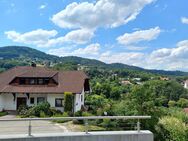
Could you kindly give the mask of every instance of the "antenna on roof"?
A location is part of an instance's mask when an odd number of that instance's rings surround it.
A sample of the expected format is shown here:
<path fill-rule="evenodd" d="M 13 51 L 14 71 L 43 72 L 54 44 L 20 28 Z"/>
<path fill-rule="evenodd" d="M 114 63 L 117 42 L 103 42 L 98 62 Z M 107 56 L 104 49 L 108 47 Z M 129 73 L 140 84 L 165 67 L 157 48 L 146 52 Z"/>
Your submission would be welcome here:
<path fill-rule="evenodd" d="M 31 65 L 32 67 L 36 67 L 36 63 L 35 62 L 31 62 Z"/>

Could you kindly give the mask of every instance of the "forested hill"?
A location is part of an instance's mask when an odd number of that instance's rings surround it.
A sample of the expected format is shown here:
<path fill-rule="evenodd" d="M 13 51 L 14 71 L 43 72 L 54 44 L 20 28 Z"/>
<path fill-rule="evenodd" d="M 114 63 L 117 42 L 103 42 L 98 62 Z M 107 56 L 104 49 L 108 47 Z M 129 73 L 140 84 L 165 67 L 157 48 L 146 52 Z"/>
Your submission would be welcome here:
<path fill-rule="evenodd" d="M 86 66 L 98 68 L 117 69 L 125 69 L 148 72 L 158 74 L 165 75 L 184 76 L 188 76 L 188 72 L 174 71 L 154 70 L 149 70 L 134 66 L 118 63 L 107 64 L 103 62 L 97 60 L 84 58 L 73 56 L 64 57 L 60 57 L 52 55 L 47 54 L 38 50 L 32 48 L 21 46 L 7 46 L 5 47 L 0 47 L 0 68 L 8 68 L 15 65 L 26 65 L 30 62 L 28 61 L 34 61 L 58 63 L 67 63 L 78 64 Z M 5 67 L 8 65 L 10 67 Z"/>

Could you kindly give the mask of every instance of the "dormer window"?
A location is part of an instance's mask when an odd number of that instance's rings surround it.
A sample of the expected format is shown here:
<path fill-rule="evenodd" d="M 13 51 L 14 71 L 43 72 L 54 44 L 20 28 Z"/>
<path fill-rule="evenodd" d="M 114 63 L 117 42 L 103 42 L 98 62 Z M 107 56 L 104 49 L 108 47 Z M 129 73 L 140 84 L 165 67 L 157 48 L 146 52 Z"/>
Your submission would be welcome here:
<path fill-rule="evenodd" d="M 20 85 L 25 85 L 26 83 L 26 79 L 22 78 L 21 78 L 19 82 Z"/>
<path fill-rule="evenodd" d="M 50 83 L 51 84 L 55 84 L 55 81 L 51 80 L 53 81 L 50 81 L 51 78 L 19 78 L 17 79 L 19 83 L 19 85 L 48 85 Z M 13 83 L 15 82 L 17 81 L 13 81 Z"/>
<path fill-rule="evenodd" d="M 29 79 L 29 84 L 32 85 L 36 84 L 36 83 L 35 79 Z"/>
<path fill-rule="evenodd" d="M 47 78 L 45 79 L 44 80 L 44 84 L 49 84 L 49 79 Z"/>
<path fill-rule="evenodd" d="M 38 79 L 38 84 L 40 85 L 44 85 L 44 79 Z"/>

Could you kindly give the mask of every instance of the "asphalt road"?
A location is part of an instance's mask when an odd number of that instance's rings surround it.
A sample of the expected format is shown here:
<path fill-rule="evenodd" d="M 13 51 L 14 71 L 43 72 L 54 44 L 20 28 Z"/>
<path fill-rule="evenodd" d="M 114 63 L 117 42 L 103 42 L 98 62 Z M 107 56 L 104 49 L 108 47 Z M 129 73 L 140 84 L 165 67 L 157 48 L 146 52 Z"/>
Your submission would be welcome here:
<path fill-rule="evenodd" d="M 21 134 L 28 134 L 28 128 L 29 122 L 27 121 L 12 121 L 6 122 L 4 121 L 0 121 L 0 135 L 4 135 Z M 57 133 L 68 132 L 67 128 L 65 126 L 55 123 L 54 123 L 50 121 L 33 121 L 31 122 L 32 128 L 32 133 L 36 134 L 39 133 Z M 14 118 L 12 117 L 6 116 L 8 117 L 2 117 L 7 119 L 10 118 Z M 0 119 L 2 119 L 1 117 Z"/>

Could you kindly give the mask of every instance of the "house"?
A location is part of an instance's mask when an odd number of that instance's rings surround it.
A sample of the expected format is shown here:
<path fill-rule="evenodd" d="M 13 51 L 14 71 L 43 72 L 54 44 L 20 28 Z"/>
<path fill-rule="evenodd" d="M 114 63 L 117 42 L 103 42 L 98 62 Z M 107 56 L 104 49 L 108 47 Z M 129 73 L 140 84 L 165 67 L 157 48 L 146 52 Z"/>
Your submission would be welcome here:
<path fill-rule="evenodd" d="M 167 77 L 160 77 L 160 80 L 165 81 L 169 81 L 171 79 Z"/>
<path fill-rule="evenodd" d="M 0 74 L 0 110 L 12 110 L 14 111 L 18 109 L 20 105 L 24 105 L 31 106 L 36 105 L 41 102 L 46 101 L 50 103 L 51 107 L 63 111 L 64 99 L 64 93 L 68 92 L 73 94 L 74 99 L 72 112 L 75 112 L 81 109 L 82 105 L 84 105 L 84 96 L 86 91 L 90 91 L 89 80 L 86 74 L 82 71 L 56 71 L 43 67 L 39 67 L 34 65 L 32 66 L 22 66 L 13 68 L 4 72 Z"/>
<path fill-rule="evenodd" d="M 187 79 L 184 83 L 184 88 L 188 89 L 188 81 Z"/>
<path fill-rule="evenodd" d="M 126 80 L 122 80 L 121 83 L 123 85 L 132 85 L 132 83 L 130 81 Z"/>
<path fill-rule="evenodd" d="M 184 112 L 188 114 L 188 108 L 184 108 Z"/>
<path fill-rule="evenodd" d="M 131 80 L 136 81 L 141 81 L 141 78 L 134 78 Z"/>

